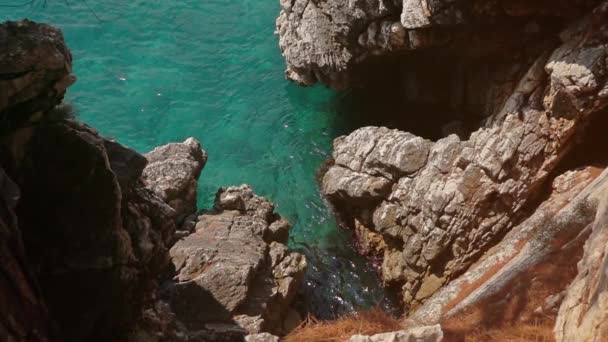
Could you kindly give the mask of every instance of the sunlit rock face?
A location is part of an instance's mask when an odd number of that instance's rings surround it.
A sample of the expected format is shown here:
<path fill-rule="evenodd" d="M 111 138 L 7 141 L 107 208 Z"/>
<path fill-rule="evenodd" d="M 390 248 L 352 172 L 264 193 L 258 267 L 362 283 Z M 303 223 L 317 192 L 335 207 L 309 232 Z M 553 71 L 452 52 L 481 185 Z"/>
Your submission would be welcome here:
<path fill-rule="evenodd" d="M 176 243 L 171 250 L 171 258 L 176 271 L 176 282 L 169 286 L 167 296 L 177 316 L 192 331 L 200 330 L 213 323 L 230 322 L 239 326 L 249 333 L 272 332 L 279 335 L 285 334 L 299 324 L 298 314 L 289 308 L 304 277 L 307 259 L 302 255 L 288 250 L 286 246 L 290 224 L 274 212 L 274 205 L 264 198 L 257 196 L 248 185 L 221 189 L 217 194 L 213 211 L 204 211 L 196 220 L 194 232 Z"/>
<path fill-rule="evenodd" d="M 304 86 L 320 82 L 334 88 L 340 89 L 358 83 L 356 67 L 372 57 L 408 54 L 431 48 L 440 51 L 460 50 L 474 56 L 513 54 L 516 46 L 522 48 L 555 30 L 555 26 L 559 27 L 593 7 L 599 0 L 557 1 L 552 2 L 508 0 L 504 1 L 404 0 L 361 0 L 345 1 L 285 0 L 281 2 L 281 11 L 276 22 L 282 52 L 286 62 L 286 77 Z"/>
<path fill-rule="evenodd" d="M 576 154 L 576 142 L 599 116 L 603 116 L 608 102 L 608 84 L 605 79 L 608 35 L 605 3 L 584 15 L 560 33 L 561 43 L 536 55 L 533 63 L 529 64 L 507 97 L 495 99 L 493 111 L 485 115 L 469 138 L 450 134 L 434 142 L 411 134 L 382 127 L 364 127 L 334 141 L 333 164 L 323 176 L 322 190 L 346 220 L 384 237 L 382 274 L 386 286 L 399 288 L 407 309 L 422 304 L 447 283 L 457 277 L 510 230 L 527 217 L 544 194 L 540 192 L 564 160 Z M 411 24 L 428 25 L 418 14 L 404 19 Z M 472 17 L 447 16 L 445 22 L 469 22 Z"/>

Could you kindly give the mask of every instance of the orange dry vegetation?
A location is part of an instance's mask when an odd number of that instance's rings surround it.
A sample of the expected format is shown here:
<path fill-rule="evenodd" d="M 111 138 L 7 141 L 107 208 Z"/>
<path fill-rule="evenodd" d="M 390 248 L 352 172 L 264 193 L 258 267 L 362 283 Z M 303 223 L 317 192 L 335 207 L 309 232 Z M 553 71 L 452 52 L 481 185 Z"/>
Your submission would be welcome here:
<path fill-rule="evenodd" d="M 557 312 L 534 313 L 535 309 L 544 305 L 546 297 L 560 292 L 568 286 L 577 273 L 576 262 L 582 257 L 582 247 L 586 238 L 582 238 L 567 248 L 563 248 L 566 242 L 571 242 L 575 237 L 565 234 L 554 239 L 555 250 L 542 262 L 517 277 L 500 292 L 468 310 L 441 322 L 445 342 L 547 342 L 554 341 L 553 328 Z M 405 329 L 403 322 L 388 315 L 380 309 L 375 309 L 331 321 L 320 321 L 309 317 L 305 322 L 286 337 L 284 341 L 291 342 L 346 341 L 355 334 L 369 335 Z"/>
<path fill-rule="evenodd" d="M 338 342 L 347 341 L 351 336 L 359 334 L 366 335 L 371 335 L 403 329 L 403 325 L 397 319 L 390 316 L 380 309 L 372 309 L 372 310 L 361 312 L 354 315 L 346 316 L 333 321 L 319 321 L 310 317 L 295 330 L 285 337 L 284 341 L 289 342 L 320 342 L 325 341 Z"/>
<path fill-rule="evenodd" d="M 465 324 L 459 327 L 457 323 L 451 322 L 450 327 L 445 329 L 444 334 L 444 342 L 522 342 L 526 341 L 541 342 L 550 342 L 555 341 L 553 333 L 553 324 L 546 322 L 533 323 L 525 322 L 520 324 L 497 328 L 476 328 L 471 331 L 469 326 Z"/>

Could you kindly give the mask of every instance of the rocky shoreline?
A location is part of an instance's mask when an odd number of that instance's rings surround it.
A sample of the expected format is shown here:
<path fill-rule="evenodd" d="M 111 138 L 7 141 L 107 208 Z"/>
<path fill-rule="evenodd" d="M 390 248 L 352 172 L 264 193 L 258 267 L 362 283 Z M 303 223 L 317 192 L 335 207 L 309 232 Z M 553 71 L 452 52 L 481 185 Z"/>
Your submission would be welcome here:
<path fill-rule="evenodd" d="M 451 109 L 442 115 L 428 114 L 435 134 L 419 134 L 425 117 L 401 127 L 365 126 L 334 140 L 332 159 L 320 177 L 320 188 L 345 224 L 354 230 L 359 251 L 379 263 L 384 286 L 399 295 L 404 312 L 400 330 L 367 337 L 353 332 L 350 341 L 449 341 L 463 339 L 467 332 L 455 328 L 466 315 L 481 314 L 477 326 L 491 319 L 550 323 L 555 341 L 602 341 L 608 339 L 607 250 L 608 139 L 603 129 L 608 122 L 608 6 L 607 0 L 545 1 L 360 0 L 350 1 L 282 0 L 277 29 L 289 79 L 305 86 L 318 82 L 337 89 L 355 87 L 389 94 L 395 117 L 408 115 L 408 106 Z M 62 97 L 73 82 L 72 57 L 59 29 L 26 20 L 0 23 L 0 222 L 0 341 L 277 341 L 298 327 L 304 318 L 294 304 L 307 267 L 306 257 L 287 248 L 290 226 L 270 202 L 246 184 L 218 189 L 213 207 L 197 212 L 197 182 L 209 158 L 195 138 L 159 147 L 144 155 L 101 136 L 92 128 L 74 119 Z"/>
<path fill-rule="evenodd" d="M 439 139 L 418 136 L 415 119 L 399 129 L 372 126 L 360 128 L 334 140 L 333 158 L 321 181 L 322 190 L 346 224 L 355 231 L 361 251 L 372 258 L 382 258 L 382 275 L 385 287 L 398 291 L 408 316 L 403 325 L 434 325 L 485 302 L 537 267 L 551 263 L 546 259 L 575 245 L 582 254 L 583 242 L 592 230 L 583 258 L 596 258 L 591 270 L 581 260 L 579 274 L 570 287 L 561 289 L 566 297 L 556 318 L 555 339 L 568 342 L 576 335 L 582 341 L 598 341 L 608 338 L 600 322 L 605 322 L 603 296 L 608 289 L 600 280 L 606 275 L 595 267 L 601 263 L 604 201 L 607 158 L 604 151 L 608 141 L 591 127 L 605 125 L 608 102 L 608 3 L 604 1 L 534 2 L 506 1 L 350 1 L 301 1 L 281 2 L 282 9 L 276 25 L 289 79 L 305 86 L 318 82 L 337 89 L 355 86 L 402 97 L 394 100 L 394 116 L 408 116 L 408 105 L 442 106 L 462 115 L 436 121 Z M 462 132 L 462 118 L 474 111 L 476 124 L 470 132 Z M 588 307 L 585 303 L 586 290 L 596 294 Z"/>
<path fill-rule="evenodd" d="M 0 24 L 0 40 L 7 43 L 0 51 L 0 116 L 2 120 L 2 146 L 0 176 L 1 228 L 0 339 L 4 341 L 233 341 L 272 341 L 277 339 L 264 331 L 283 336 L 300 323 L 301 317 L 291 306 L 306 269 L 305 257 L 286 248 L 290 224 L 274 212 L 274 204 L 259 196 L 247 185 L 219 189 L 213 210 L 196 213 L 197 182 L 208 156 L 196 139 L 166 145 L 142 155 L 114 141 L 103 138 L 93 129 L 71 118 L 62 102 L 66 89 L 75 79 L 71 72 L 71 55 L 58 28 L 25 20 Z"/>

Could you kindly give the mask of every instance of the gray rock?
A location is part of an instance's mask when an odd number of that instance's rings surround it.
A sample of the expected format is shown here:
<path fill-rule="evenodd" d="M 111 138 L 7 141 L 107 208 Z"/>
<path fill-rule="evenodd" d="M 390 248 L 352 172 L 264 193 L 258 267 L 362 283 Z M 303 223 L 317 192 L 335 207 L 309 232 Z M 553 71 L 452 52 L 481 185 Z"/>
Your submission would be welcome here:
<path fill-rule="evenodd" d="M 583 258 L 578 263 L 578 274 L 567 290 L 559 311 L 554 330 L 557 341 L 605 341 L 608 337 L 608 284 L 606 280 L 608 276 L 608 200 L 606 186 L 598 191 L 594 199 L 597 206 L 597 211 L 592 226 L 592 232 L 585 246 Z"/>
<path fill-rule="evenodd" d="M 254 334 L 246 336 L 245 339 L 246 342 L 277 342 L 279 341 L 279 337 L 272 335 L 268 333 L 262 333 L 258 334 Z"/>
<path fill-rule="evenodd" d="M 177 273 L 175 281 L 168 290 L 172 307 L 180 320 L 191 330 L 200 330 L 205 323 L 216 321 L 234 321 L 253 334 L 264 331 L 279 334 L 283 334 L 283 322 L 299 285 L 303 278 L 306 262 L 304 256 L 290 251 L 283 244 L 289 224 L 274 212 L 274 206 L 267 200 L 254 194 L 249 186 L 243 185 L 238 187 L 223 188 L 217 193 L 214 211 L 201 213 L 196 224 L 196 232 L 178 241 L 171 250 L 170 254 Z"/>
<path fill-rule="evenodd" d="M 551 262 L 546 259 L 553 253 L 567 252 L 568 246 L 577 240 L 564 241 L 563 235 L 576 236 L 584 235 L 585 228 L 592 222 L 596 198 L 608 189 L 608 170 L 598 176 L 593 168 L 589 167 L 579 170 L 567 172 L 553 180 L 553 192 L 535 211 L 530 217 L 515 227 L 495 246 L 485 253 L 483 259 L 475 263 L 462 275 L 451 281 L 409 315 L 409 319 L 421 324 L 434 324 L 446 317 L 451 317 L 471 308 L 503 290 L 524 273 L 529 271 L 543 262 Z M 540 312 L 547 312 L 561 301 L 562 296 L 558 294 L 547 299 L 547 304 Z"/>
<path fill-rule="evenodd" d="M 463 272 L 501 236 L 514 227 L 530 200 L 535 199 L 539 188 L 569 150 L 575 139 L 574 131 L 595 114 L 608 107 L 608 85 L 602 71 L 606 69 L 606 35 L 590 30 L 596 34 L 581 45 L 582 35 L 573 35 L 551 53 L 539 57 L 522 78 L 502 108 L 487 118 L 480 128 L 463 142 L 454 134 L 432 143 L 407 133 L 376 127 L 365 127 L 334 141 L 334 163 L 323 177 L 322 190 L 343 214 L 358 221 L 372 232 L 380 233 L 391 242 L 384 249 L 383 277 L 386 284 L 401 287 L 406 305 L 418 305 L 458 274 Z M 593 20 L 587 19 L 575 24 L 583 30 L 592 28 Z"/>
<path fill-rule="evenodd" d="M 538 16 L 559 17 L 571 17 L 590 7 L 595 2 L 582 0 L 555 0 L 551 5 L 516 1 L 487 2 L 481 5 L 474 2 L 447 0 L 366 0 L 348 1 L 336 0 L 320 1 L 298 0 L 288 1 L 282 0 L 280 13 L 276 21 L 276 32 L 279 36 L 279 44 L 286 63 L 286 77 L 302 85 L 309 85 L 319 82 L 338 89 L 351 85 L 356 78 L 355 70 L 371 57 L 386 56 L 405 56 L 432 47 L 449 54 L 455 51 L 466 51 L 472 55 L 498 54 L 501 58 L 518 48 L 526 49 L 525 42 L 554 33 L 547 27 L 532 24 Z M 487 79 L 479 72 L 473 82 L 465 81 L 456 88 L 464 89 L 479 80 L 487 85 Z M 529 19 L 531 25 L 522 25 L 525 19 Z M 527 29 L 532 25 L 538 29 L 534 30 Z M 459 54 L 455 54 L 454 59 L 458 59 Z"/>
<path fill-rule="evenodd" d="M 422 326 L 400 331 L 384 333 L 371 336 L 356 335 L 350 338 L 348 342 L 423 342 L 441 342 L 443 339 L 443 332 L 440 325 L 438 324 L 431 326 Z"/>
<path fill-rule="evenodd" d="M 149 153 L 145 154 L 148 164 L 143 171 L 143 179 L 147 186 L 175 210 L 179 223 L 189 215 L 196 211 L 197 189 L 197 181 L 207 161 L 207 155 L 205 151 L 201 149 L 200 142 L 193 138 L 189 138 L 182 143 L 172 143 L 158 147 Z"/>

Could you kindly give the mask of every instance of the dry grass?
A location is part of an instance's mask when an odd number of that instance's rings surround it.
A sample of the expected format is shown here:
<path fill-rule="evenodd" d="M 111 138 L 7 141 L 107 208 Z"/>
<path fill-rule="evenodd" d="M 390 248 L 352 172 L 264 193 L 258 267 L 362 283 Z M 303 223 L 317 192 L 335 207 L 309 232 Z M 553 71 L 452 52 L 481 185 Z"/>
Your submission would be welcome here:
<path fill-rule="evenodd" d="M 535 309 L 544 305 L 546 297 L 560 292 L 567 287 L 577 274 L 576 263 L 582 257 L 584 237 L 567 248 L 562 248 L 566 243 L 573 241 L 572 231 L 554 238 L 554 251 L 542 262 L 516 277 L 500 292 L 469 309 L 441 322 L 444 333 L 444 342 L 554 342 L 553 328 L 557 312 L 534 313 Z M 286 337 L 283 341 L 292 342 L 342 342 L 357 334 L 369 335 L 405 329 L 403 322 L 388 315 L 380 309 L 375 309 L 332 321 L 319 321 L 311 317 Z"/>
<path fill-rule="evenodd" d="M 444 341 L 449 342 L 490 342 L 551 342 L 555 341 L 552 328 L 554 326 L 547 324 L 539 324 L 537 325 L 525 323 L 520 325 L 511 327 L 491 330 L 475 330 L 457 334 L 452 331 L 447 332 Z"/>
<path fill-rule="evenodd" d="M 338 342 L 347 341 L 351 336 L 359 334 L 370 335 L 404 329 L 399 320 L 392 317 L 380 309 L 373 309 L 353 315 L 343 317 L 333 321 L 319 321 L 310 317 L 295 330 L 285 337 L 284 341 L 289 342 L 320 342 L 325 341 Z"/>
<path fill-rule="evenodd" d="M 529 322 L 529 321 L 506 325 L 493 327 L 488 327 L 480 326 L 472 327 L 470 322 L 466 320 L 453 319 L 445 322 L 442 325 L 445 336 L 444 342 L 522 342 L 526 341 L 541 342 L 551 342 L 555 341 L 553 331 L 553 320 L 549 319 L 541 319 Z"/>

